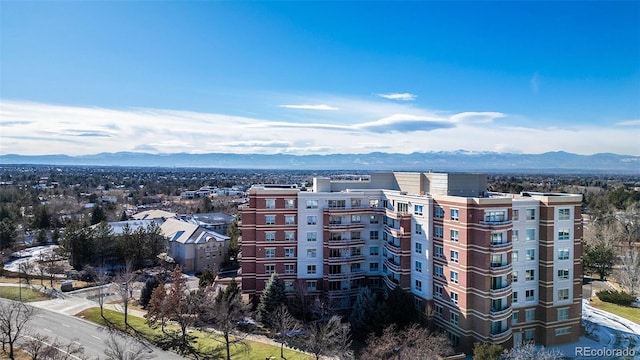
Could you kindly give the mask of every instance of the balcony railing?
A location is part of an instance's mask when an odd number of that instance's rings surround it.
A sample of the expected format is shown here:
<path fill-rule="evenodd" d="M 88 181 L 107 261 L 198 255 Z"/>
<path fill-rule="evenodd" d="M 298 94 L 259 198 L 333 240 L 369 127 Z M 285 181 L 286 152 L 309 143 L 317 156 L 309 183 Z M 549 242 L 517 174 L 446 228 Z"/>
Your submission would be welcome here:
<path fill-rule="evenodd" d="M 508 314 L 511 311 L 512 307 L 510 306 L 502 306 L 504 307 L 494 308 L 492 307 L 490 310 L 490 314 L 491 316 L 496 317 Z"/>
<path fill-rule="evenodd" d="M 356 245 L 365 243 L 365 240 L 362 238 L 358 238 L 354 239 L 329 239 L 328 241 L 328 245 L 331 246 L 344 246 L 342 247 Z"/>
<path fill-rule="evenodd" d="M 391 289 L 393 289 L 398 286 L 400 285 L 400 284 L 399 280 L 392 277 L 392 276 L 386 275 L 388 276 L 383 276 L 383 280 L 387 286 Z"/>
<path fill-rule="evenodd" d="M 384 228 L 387 233 L 396 238 L 404 235 L 405 234 L 404 229 L 404 228 L 400 227 L 402 228 L 397 229 L 388 225 L 385 225 Z"/>
<path fill-rule="evenodd" d="M 493 250 L 497 250 L 506 251 L 511 247 L 513 243 L 512 242 L 502 241 L 500 242 L 491 242 L 490 244 L 490 248 Z"/>
<path fill-rule="evenodd" d="M 342 263 L 359 262 L 364 261 L 365 258 L 364 255 L 341 255 L 337 256 L 329 256 L 328 258 L 328 262 L 331 263 Z"/>
<path fill-rule="evenodd" d="M 494 220 L 484 219 L 486 220 L 481 220 L 479 223 L 483 225 L 496 226 L 507 225 L 512 223 L 512 220 Z"/>
<path fill-rule="evenodd" d="M 490 336 L 491 340 L 498 342 L 503 342 L 507 340 L 511 334 L 513 329 L 509 328 L 503 328 L 501 329 L 492 329 Z"/>
<path fill-rule="evenodd" d="M 493 295 L 501 295 L 510 292 L 512 287 L 511 284 L 501 284 L 501 285 L 493 287 L 490 290 L 490 294 Z"/>
<path fill-rule="evenodd" d="M 401 271 L 402 269 L 399 262 L 397 264 L 393 259 L 387 258 L 386 257 L 384 264 L 391 270 L 396 273 Z"/>

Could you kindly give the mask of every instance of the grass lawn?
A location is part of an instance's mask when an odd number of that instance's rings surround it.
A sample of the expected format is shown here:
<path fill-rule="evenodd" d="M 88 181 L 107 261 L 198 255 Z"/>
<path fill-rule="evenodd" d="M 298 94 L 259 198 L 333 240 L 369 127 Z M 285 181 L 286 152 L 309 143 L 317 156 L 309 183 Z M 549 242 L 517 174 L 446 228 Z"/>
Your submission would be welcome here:
<path fill-rule="evenodd" d="M 29 302 L 36 301 L 47 300 L 50 298 L 45 294 L 31 289 L 24 286 L 22 288 L 14 286 L 0 286 L 0 298 L 4 298 L 12 300 L 19 301 L 21 298 L 23 302 Z"/>
<path fill-rule="evenodd" d="M 594 296 L 590 304 L 595 307 L 608 312 L 618 315 L 622 317 L 630 320 L 640 325 L 640 309 L 638 308 L 627 307 L 611 303 L 601 301 L 597 296 Z"/>
<path fill-rule="evenodd" d="M 246 340 L 245 342 L 250 346 L 249 352 L 243 350 L 237 346 L 232 346 L 231 351 L 231 355 L 233 359 L 263 359 L 273 355 L 275 359 L 280 359 L 280 348 L 269 344 Z M 189 333 L 198 338 L 197 342 L 202 351 L 214 353 L 221 355 L 226 354 L 224 347 L 224 342 L 221 337 L 208 333 L 197 331 Z M 128 315 L 128 324 L 135 329 L 139 334 L 152 341 L 154 337 L 161 335 L 161 328 L 153 329 L 148 326 L 145 319 Z M 124 318 L 122 313 L 108 309 L 104 309 L 104 316 L 121 331 L 124 327 Z M 90 308 L 76 315 L 93 322 L 105 325 L 105 320 L 101 317 L 99 308 Z M 313 359 L 313 357 L 308 355 L 285 348 L 284 355 L 287 360 L 304 360 Z"/>

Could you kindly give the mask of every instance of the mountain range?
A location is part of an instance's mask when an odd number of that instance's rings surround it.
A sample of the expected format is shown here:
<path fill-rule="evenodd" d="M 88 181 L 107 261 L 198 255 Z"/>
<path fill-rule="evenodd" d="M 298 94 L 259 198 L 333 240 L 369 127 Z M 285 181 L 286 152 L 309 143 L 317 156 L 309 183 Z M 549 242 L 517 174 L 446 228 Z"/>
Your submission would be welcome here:
<path fill-rule="evenodd" d="M 383 170 L 406 171 L 458 171 L 550 173 L 595 173 L 640 174 L 640 156 L 622 155 L 607 153 L 588 155 L 582 155 L 559 151 L 539 154 L 518 154 L 512 153 L 478 152 L 460 150 L 449 152 L 417 152 L 405 154 L 374 152 L 365 154 L 333 154 L 329 155 L 251 154 L 214 153 L 200 154 L 176 153 L 155 154 L 134 152 L 101 153 L 93 155 L 70 156 L 66 155 L 24 155 L 10 154 L 0 155 L 0 164 L 7 165 L 28 164 L 41 165 L 79 166 L 161 167 L 196 168 L 227 168 L 305 170 Z"/>

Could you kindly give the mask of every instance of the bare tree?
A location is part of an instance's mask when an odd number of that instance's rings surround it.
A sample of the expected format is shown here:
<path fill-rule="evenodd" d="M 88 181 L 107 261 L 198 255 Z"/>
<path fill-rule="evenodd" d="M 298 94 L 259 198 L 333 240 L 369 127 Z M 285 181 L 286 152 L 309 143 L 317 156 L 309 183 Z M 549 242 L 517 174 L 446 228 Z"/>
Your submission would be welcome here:
<path fill-rule="evenodd" d="M 156 357 L 144 346 L 138 341 L 130 337 L 123 337 L 112 334 L 104 341 L 107 348 L 104 352 L 107 360 L 147 360 Z"/>
<path fill-rule="evenodd" d="M 349 323 L 342 323 L 340 316 L 334 315 L 328 320 L 322 320 L 316 321 L 308 325 L 305 333 L 303 337 L 303 344 L 306 350 L 314 354 L 317 360 L 322 356 L 337 357 L 341 359 L 349 359 L 354 357 L 350 348 L 351 342 L 350 326 Z"/>
<path fill-rule="evenodd" d="M 271 326 L 271 330 L 275 333 L 275 340 L 281 344 L 281 358 L 284 358 L 284 344 L 287 338 L 293 336 L 298 335 L 301 329 L 301 325 L 289 312 L 286 306 L 281 304 L 274 310 L 270 316 L 269 322 Z"/>
<path fill-rule="evenodd" d="M 204 303 L 206 304 L 203 311 L 211 318 L 215 325 L 215 329 L 219 331 L 222 335 L 226 352 L 226 359 L 231 360 L 231 345 L 240 346 L 248 350 L 248 344 L 244 341 L 248 334 L 243 332 L 238 331 L 238 325 L 249 312 L 249 305 L 242 302 L 240 291 L 235 281 L 232 281 L 230 285 L 223 291 L 216 293 L 209 286 L 205 291 Z"/>
<path fill-rule="evenodd" d="M 452 353 L 452 349 L 446 336 L 442 334 L 433 334 L 427 329 L 415 324 L 399 332 L 394 325 L 389 326 L 384 329 L 382 335 L 378 336 L 371 334 L 368 339 L 366 348 L 362 352 L 360 358 L 364 360 L 375 359 L 411 360 L 412 359 L 436 359 L 440 356 L 444 355 L 448 355 Z"/>
<path fill-rule="evenodd" d="M 635 296 L 640 288 L 640 250 L 636 247 L 630 247 L 620 255 L 620 265 L 617 277 L 619 282 L 624 288 L 628 289 L 631 295 Z"/>
<path fill-rule="evenodd" d="M 100 309 L 101 318 L 105 319 L 104 312 L 104 305 L 106 297 L 109 295 L 108 288 L 110 288 L 110 285 L 109 281 L 110 277 L 108 275 L 105 271 L 99 270 L 96 275 L 96 279 L 98 283 L 97 290 L 96 299 L 99 305 Z"/>
<path fill-rule="evenodd" d="M 43 359 L 52 360 L 84 359 L 88 359 L 84 352 L 84 347 L 78 344 L 77 341 L 72 340 L 68 342 L 59 341 L 57 338 L 53 342 L 50 337 L 38 333 L 31 335 L 25 335 L 23 341 L 21 341 L 21 348 L 30 354 L 33 360 Z"/>
<path fill-rule="evenodd" d="M 2 301 L 0 304 L 0 333 L 3 337 L 3 350 L 5 342 L 9 345 L 9 357 L 14 360 L 14 345 L 18 339 L 22 337 L 24 332 L 35 315 L 36 311 L 35 308 L 26 305 L 20 302 L 8 301 Z"/>
<path fill-rule="evenodd" d="M 129 327 L 128 320 L 128 310 L 129 304 L 133 299 L 133 285 L 135 278 L 135 274 L 133 271 L 133 264 L 129 261 L 126 265 L 123 271 L 120 275 L 116 276 L 116 291 L 120 299 L 123 306 L 125 328 Z"/>
<path fill-rule="evenodd" d="M 31 285 L 31 280 L 35 272 L 35 263 L 30 261 L 24 261 L 18 265 L 19 273 L 21 277 L 25 279 L 26 284 L 29 288 Z"/>
<path fill-rule="evenodd" d="M 521 346 L 512 348 L 504 357 L 505 360 L 559 360 L 563 358 L 562 354 L 557 350 L 550 350 L 543 347 L 536 347 L 533 343 L 528 343 Z"/>

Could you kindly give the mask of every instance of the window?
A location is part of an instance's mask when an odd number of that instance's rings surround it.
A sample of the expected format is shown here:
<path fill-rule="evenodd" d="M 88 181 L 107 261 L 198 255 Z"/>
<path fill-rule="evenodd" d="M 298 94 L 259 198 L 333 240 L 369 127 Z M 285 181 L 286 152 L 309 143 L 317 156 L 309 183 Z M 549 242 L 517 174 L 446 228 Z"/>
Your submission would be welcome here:
<path fill-rule="evenodd" d="M 309 291 L 315 291 L 317 288 L 317 281 L 315 280 L 311 280 L 306 282 L 308 292 Z"/>
<path fill-rule="evenodd" d="M 530 281 L 534 280 L 535 276 L 535 270 L 533 269 L 529 269 L 525 271 L 525 279 L 526 281 Z"/>
<path fill-rule="evenodd" d="M 558 220 L 570 220 L 570 209 L 568 208 L 562 208 L 558 210 Z"/>
<path fill-rule="evenodd" d="M 569 308 L 565 308 L 561 309 L 558 309 L 557 312 L 557 320 L 559 321 L 568 320 L 569 318 Z"/>
<path fill-rule="evenodd" d="M 397 204 L 397 212 L 402 213 L 407 213 L 408 211 L 408 205 L 407 203 L 399 202 Z"/>
<path fill-rule="evenodd" d="M 422 254 L 422 244 L 416 242 L 415 245 L 415 252 L 419 254 Z"/>
<path fill-rule="evenodd" d="M 415 287 L 417 291 L 422 291 L 422 282 L 419 280 L 415 280 Z"/>
<path fill-rule="evenodd" d="M 437 305 L 436 303 L 435 308 L 435 314 L 436 316 L 441 318 L 443 315 L 443 307 L 441 305 Z"/>
<path fill-rule="evenodd" d="M 443 276 L 443 267 L 440 265 L 435 265 L 435 276 L 438 277 L 442 278 Z"/>
<path fill-rule="evenodd" d="M 266 248 L 265 251 L 265 258 L 275 258 L 275 248 Z"/>
<path fill-rule="evenodd" d="M 370 218 L 370 224 L 379 224 L 379 217 L 376 215 L 371 215 Z"/>
<path fill-rule="evenodd" d="M 443 297 L 443 287 L 439 285 L 434 285 L 434 292 L 436 296 L 436 297 L 441 298 Z"/>
<path fill-rule="evenodd" d="M 309 209 L 317 209 L 318 207 L 318 200 L 306 200 L 306 208 Z"/>
<path fill-rule="evenodd" d="M 454 250 L 451 250 L 450 253 L 450 261 L 454 263 L 458 263 L 459 261 L 459 252 Z"/>
<path fill-rule="evenodd" d="M 506 217 L 504 211 L 485 211 L 484 220 L 486 222 L 504 222 Z"/>
<path fill-rule="evenodd" d="M 373 231 L 370 231 L 369 239 L 372 240 L 379 240 L 379 231 L 375 230 L 371 230 Z"/>
<path fill-rule="evenodd" d="M 361 199 L 351 199 L 351 207 L 354 208 L 361 207 L 361 203 L 362 203 Z"/>
<path fill-rule="evenodd" d="M 570 299 L 569 298 L 569 289 L 567 288 L 563 289 L 559 289 L 558 292 L 558 301 L 562 301 Z"/>
<path fill-rule="evenodd" d="M 459 336 L 450 331 L 448 332 L 448 336 L 450 344 L 452 347 L 456 347 L 460 344 L 460 340 Z"/>
<path fill-rule="evenodd" d="M 512 282 L 517 282 L 518 280 L 518 271 L 512 271 Z"/>
<path fill-rule="evenodd" d="M 569 249 L 567 248 L 563 249 L 558 249 L 558 260 L 568 260 L 569 258 Z"/>
<path fill-rule="evenodd" d="M 422 234 L 423 230 L 422 229 L 422 225 L 417 223 L 415 225 L 415 233 L 418 234 Z"/>
<path fill-rule="evenodd" d="M 528 261 L 535 260 L 535 249 L 526 249 L 526 251 L 525 260 Z"/>
<path fill-rule="evenodd" d="M 443 237 L 443 227 L 441 226 L 435 226 L 434 229 L 434 237 L 442 239 Z"/>
<path fill-rule="evenodd" d="M 451 241 L 456 242 L 460 241 L 459 240 L 459 231 L 457 230 L 451 229 L 450 231 Z"/>
<path fill-rule="evenodd" d="M 455 313 L 452 312 L 450 315 L 450 321 L 452 325 L 458 325 L 459 314 Z"/>
<path fill-rule="evenodd" d="M 535 209 L 526 209 L 526 220 L 535 220 L 536 218 Z"/>
<path fill-rule="evenodd" d="M 525 330 L 525 342 L 534 342 L 535 340 L 535 329 L 529 329 Z"/>
<path fill-rule="evenodd" d="M 435 217 L 440 219 L 444 218 L 444 209 L 442 207 L 438 206 L 435 209 Z"/>
<path fill-rule="evenodd" d="M 526 229 L 526 233 L 525 238 L 526 241 L 532 241 L 536 239 L 536 234 L 535 229 Z"/>
<path fill-rule="evenodd" d="M 519 251 L 515 250 L 513 251 L 512 252 L 512 263 L 514 263 L 518 261 L 518 252 Z"/>
<path fill-rule="evenodd" d="M 307 249 L 307 258 L 316 258 L 316 249 Z"/>
<path fill-rule="evenodd" d="M 270 242 L 271 242 L 275 241 L 275 237 L 276 233 L 274 232 L 265 232 L 265 241 Z"/>
<path fill-rule="evenodd" d="M 515 290 L 512 294 L 512 303 L 517 303 L 518 301 L 518 292 L 516 291 Z"/>
<path fill-rule="evenodd" d="M 526 309 L 525 312 L 525 322 L 531 322 L 535 320 L 535 309 Z"/>
<path fill-rule="evenodd" d="M 379 269 L 379 263 L 375 262 L 373 262 L 368 265 L 370 265 L 370 269 L 368 270 L 373 271 L 378 271 Z"/>
<path fill-rule="evenodd" d="M 285 241 L 295 241 L 295 232 L 291 231 L 285 231 Z"/>
<path fill-rule="evenodd" d="M 290 209 L 296 208 L 295 207 L 295 199 L 285 199 L 285 208 Z"/>
<path fill-rule="evenodd" d="M 436 244 L 435 249 L 435 257 L 442 258 L 443 258 L 443 247 L 441 246 L 437 246 Z"/>
<path fill-rule="evenodd" d="M 275 272 L 275 265 L 273 264 L 268 264 L 270 265 L 265 265 L 265 274 L 271 274 Z"/>
<path fill-rule="evenodd" d="M 512 233 L 512 241 L 518 241 L 518 237 L 519 233 L 518 230 L 513 230 Z"/>
<path fill-rule="evenodd" d="M 569 279 L 569 269 L 560 269 L 557 271 L 558 279 L 559 280 L 565 280 Z"/>
<path fill-rule="evenodd" d="M 275 204 L 275 199 L 266 199 L 265 202 L 265 208 L 270 209 L 274 209 L 276 207 Z"/>
<path fill-rule="evenodd" d="M 456 271 L 450 271 L 450 279 L 451 283 L 458 284 L 459 282 L 459 273 Z"/>
<path fill-rule="evenodd" d="M 361 216 L 359 215 L 351 215 L 351 223 L 353 224 L 357 224 L 361 223 Z"/>
<path fill-rule="evenodd" d="M 458 293 L 451 291 L 450 294 L 451 302 L 454 304 L 458 304 Z"/>
<path fill-rule="evenodd" d="M 513 312 L 512 315 L 512 324 L 514 325 L 518 323 L 518 312 Z"/>
<path fill-rule="evenodd" d="M 561 328 L 555 329 L 555 335 L 558 336 L 568 334 L 572 333 L 571 332 L 571 328 L 569 327 L 564 327 L 566 328 Z"/>
<path fill-rule="evenodd" d="M 361 240 L 361 232 L 359 231 L 352 231 L 351 230 L 350 235 L 351 240 Z"/>
<path fill-rule="evenodd" d="M 373 247 L 370 247 L 370 255 L 373 256 L 378 256 L 379 254 L 379 247 L 375 246 L 371 246 Z"/>
<path fill-rule="evenodd" d="M 311 242 L 315 242 L 317 239 L 317 233 L 315 232 L 307 232 L 307 241 Z"/>
<path fill-rule="evenodd" d="M 285 224 L 292 225 L 290 224 L 295 224 L 295 215 L 285 215 Z"/>
<path fill-rule="evenodd" d="M 295 273 L 295 264 L 285 264 L 285 274 L 291 274 Z"/>
<path fill-rule="evenodd" d="M 285 248 L 285 257 L 295 257 L 295 248 Z"/>
<path fill-rule="evenodd" d="M 422 271 L 422 262 L 419 261 L 415 261 L 415 269 L 416 271 L 421 273 Z"/>
<path fill-rule="evenodd" d="M 452 209 L 450 210 L 451 220 L 454 221 L 458 221 L 459 219 L 459 210 L 457 209 Z"/>
<path fill-rule="evenodd" d="M 316 225 L 317 221 L 317 217 L 315 216 L 307 216 L 307 225 Z"/>
<path fill-rule="evenodd" d="M 534 301 L 535 295 L 533 294 L 535 294 L 533 289 L 530 289 L 525 291 L 525 301 Z"/>
<path fill-rule="evenodd" d="M 512 220 L 516 221 L 519 220 L 519 210 L 517 209 L 513 209 L 512 212 Z"/>
<path fill-rule="evenodd" d="M 307 265 L 307 274 L 316 274 L 316 265 Z"/>
<path fill-rule="evenodd" d="M 294 284 L 293 280 L 286 280 L 284 281 L 285 285 L 285 290 L 288 291 L 292 291 L 294 288 Z"/>
<path fill-rule="evenodd" d="M 276 222 L 276 216 L 274 215 L 265 215 L 265 223 L 268 225 L 274 225 Z"/>
<path fill-rule="evenodd" d="M 423 215 L 423 205 L 414 205 L 414 215 L 421 216 Z"/>
<path fill-rule="evenodd" d="M 346 201 L 344 200 L 328 200 L 328 207 L 331 208 L 345 208 L 346 206 Z"/>
<path fill-rule="evenodd" d="M 570 234 L 569 229 L 560 229 L 558 233 L 558 240 L 560 241 L 569 240 L 570 238 Z"/>

